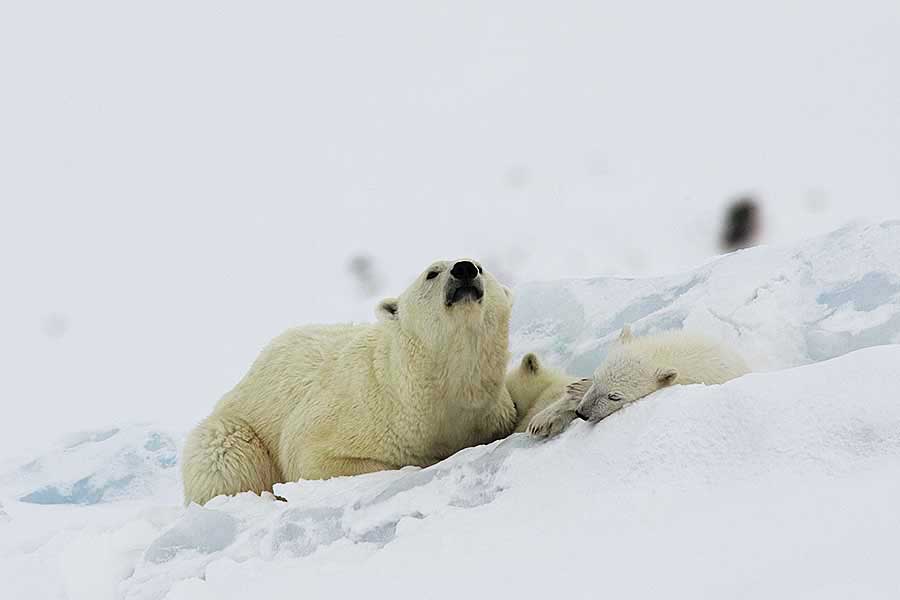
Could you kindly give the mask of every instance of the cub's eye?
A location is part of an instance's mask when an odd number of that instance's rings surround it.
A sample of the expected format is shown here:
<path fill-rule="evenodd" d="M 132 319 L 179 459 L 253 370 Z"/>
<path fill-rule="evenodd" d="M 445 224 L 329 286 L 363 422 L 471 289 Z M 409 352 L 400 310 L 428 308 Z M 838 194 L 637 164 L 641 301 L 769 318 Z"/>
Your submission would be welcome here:
<path fill-rule="evenodd" d="M 617 402 L 621 401 L 623 398 L 620 394 L 616 393 L 611 393 L 607 395 L 608 399 L 612 401 Z"/>
<path fill-rule="evenodd" d="M 438 276 L 440 272 L 438 271 L 431 271 L 427 273 L 426 277 L 427 281 L 433 279 Z"/>

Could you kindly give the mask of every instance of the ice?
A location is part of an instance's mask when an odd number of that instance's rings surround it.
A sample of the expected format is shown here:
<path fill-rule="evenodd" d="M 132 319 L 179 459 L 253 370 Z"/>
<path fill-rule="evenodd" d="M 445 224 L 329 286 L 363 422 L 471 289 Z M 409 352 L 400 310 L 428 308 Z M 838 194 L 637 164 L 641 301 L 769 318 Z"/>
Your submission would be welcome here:
<path fill-rule="evenodd" d="M 151 563 L 162 563 L 172 560 L 180 551 L 194 551 L 203 554 L 209 554 L 221 550 L 231 544 L 234 540 L 237 528 L 236 520 L 228 514 L 219 511 L 206 509 L 193 505 L 188 508 L 184 516 L 176 525 L 161 536 L 148 548 L 144 558 Z"/>
<path fill-rule="evenodd" d="M 178 438 L 147 425 L 135 425 L 127 427 L 77 433 L 67 436 L 53 449 L 45 455 L 29 461 L 0 476 L 0 491 L 25 503 L 56 505 L 61 504 L 89 505 L 157 494 L 164 488 L 172 488 L 177 478 L 176 470 Z"/>
<path fill-rule="evenodd" d="M 95 476 L 83 478 L 71 484 L 51 485 L 40 488 L 20 498 L 21 501 L 39 504 L 95 504 L 102 501 L 122 494 L 134 479 L 131 474 L 118 479 L 95 482 Z"/>

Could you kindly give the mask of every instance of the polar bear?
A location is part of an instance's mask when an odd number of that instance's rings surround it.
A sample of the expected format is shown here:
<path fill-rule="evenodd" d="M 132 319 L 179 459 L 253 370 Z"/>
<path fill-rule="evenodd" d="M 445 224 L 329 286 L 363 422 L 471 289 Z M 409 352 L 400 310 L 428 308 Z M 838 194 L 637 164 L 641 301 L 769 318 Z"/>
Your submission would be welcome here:
<path fill-rule="evenodd" d="M 377 306 L 378 323 L 363 325 L 308 326 L 292 329 L 270 342 L 241 381 L 219 401 L 212 414 L 193 430 L 185 444 L 182 470 L 186 502 L 204 503 L 217 495 L 268 491 L 278 482 L 326 478 L 399 468 L 406 465 L 429 466 L 468 446 L 487 443 L 509 435 L 516 425 L 516 410 L 505 385 L 505 369 L 508 359 L 508 326 L 512 302 L 511 293 L 475 261 L 466 260 L 433 262 L 398 298 L 385 299 Z"/>
<path fill-rule="evenodd" d="M 535 354 L 529 352 L 522 359 L 519 365 L 508 373 L 506 380 L 506 386 L 518 411 L 518 423 L 514 432 L 523 432 L 527 430 L 533 434 L 540 436 L 557 434 L 575 418 L 575 409 L 592 380 L 573 377 L 560 371 L 543 366 Z M 569 408 L 554 418 L 548 413 L 544 414 L 547 408 L 565 398 L 569 399 L 565 405 Z"/>
<path fill-rule="evenodd" d="M 673 330 L 640 337 L 633 336 L 629 327 L 625 326 L 620 334 L 618 342 L 611 350 L 602 364 L 593 375 L 593 382 L 576 408 L 578 418 L 596 422 L 629 404 L 665 387 L 676 384 L 720 384 L 750 372 L 740 355 L 725 346 L 701 335 L 681 330 Z"/>
<path fill-rule="evenodd" d="M 597 422 L 624 406 L 668 385 L 701 383 L 708 384 L 723 383 L 749 372 L 744 360 L 737 354 L 724 346 L 703 336 L 681 330 L 668 331 L 641 337 L 633 336 L 627 324 L 623 329 L 616 343 L 586 385 L 568 386 L 566 395 L 536 416 L 529 425 L 529 433 L 539 437 L 549 437 L 557 434 L 576 418 Z"/>

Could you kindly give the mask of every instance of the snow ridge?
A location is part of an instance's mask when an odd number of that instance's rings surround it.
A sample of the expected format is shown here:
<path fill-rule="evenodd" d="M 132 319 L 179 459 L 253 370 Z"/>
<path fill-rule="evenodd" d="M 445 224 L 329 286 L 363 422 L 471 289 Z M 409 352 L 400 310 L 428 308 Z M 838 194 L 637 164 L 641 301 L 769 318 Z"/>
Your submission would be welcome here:
<path fill-rule="evenodd" d="M 531 350 L 575 375 L 588 376 L 603 359 L 606 347 L 626 324 L 632 323 L 636 335 L 681 327 L 699 330 L 724 340 L 741 350 L 756 370 L 784 368 L 832 358 L 862 348 L 900 341 L 900 233 L 900 220 L 866 226 L 852 225 L 791 248 L 762 247 L 731 253 L 689 273 L 650 279 L 601 278 L 525 284 L 516 289 L 516 304 L 511 325 L 511 338 L 516 358 Z"/>

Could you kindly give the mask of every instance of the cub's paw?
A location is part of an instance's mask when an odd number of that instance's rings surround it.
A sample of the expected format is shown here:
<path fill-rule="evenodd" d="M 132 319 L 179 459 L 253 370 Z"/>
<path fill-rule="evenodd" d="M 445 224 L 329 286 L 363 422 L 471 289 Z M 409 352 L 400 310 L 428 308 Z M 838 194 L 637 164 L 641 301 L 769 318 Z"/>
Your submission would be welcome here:
<path fill-rule="evenodd" d="M 576 402 L 580 402 L 583 397 L 591 386 L 593 382 L 591 378 L 583 378 L 567 385 L 565 392 L 565 397 Z"/>
<path fill-rule="evenodd" d="M 547 438 L 556 436 L 562 432 L 576 416 L 574 410 L 560 410 L 558 407 L 550 406 L 537 414 L 531 421 L 528 426 L 528 433 L 532 436 L 540 438 Z"/>

